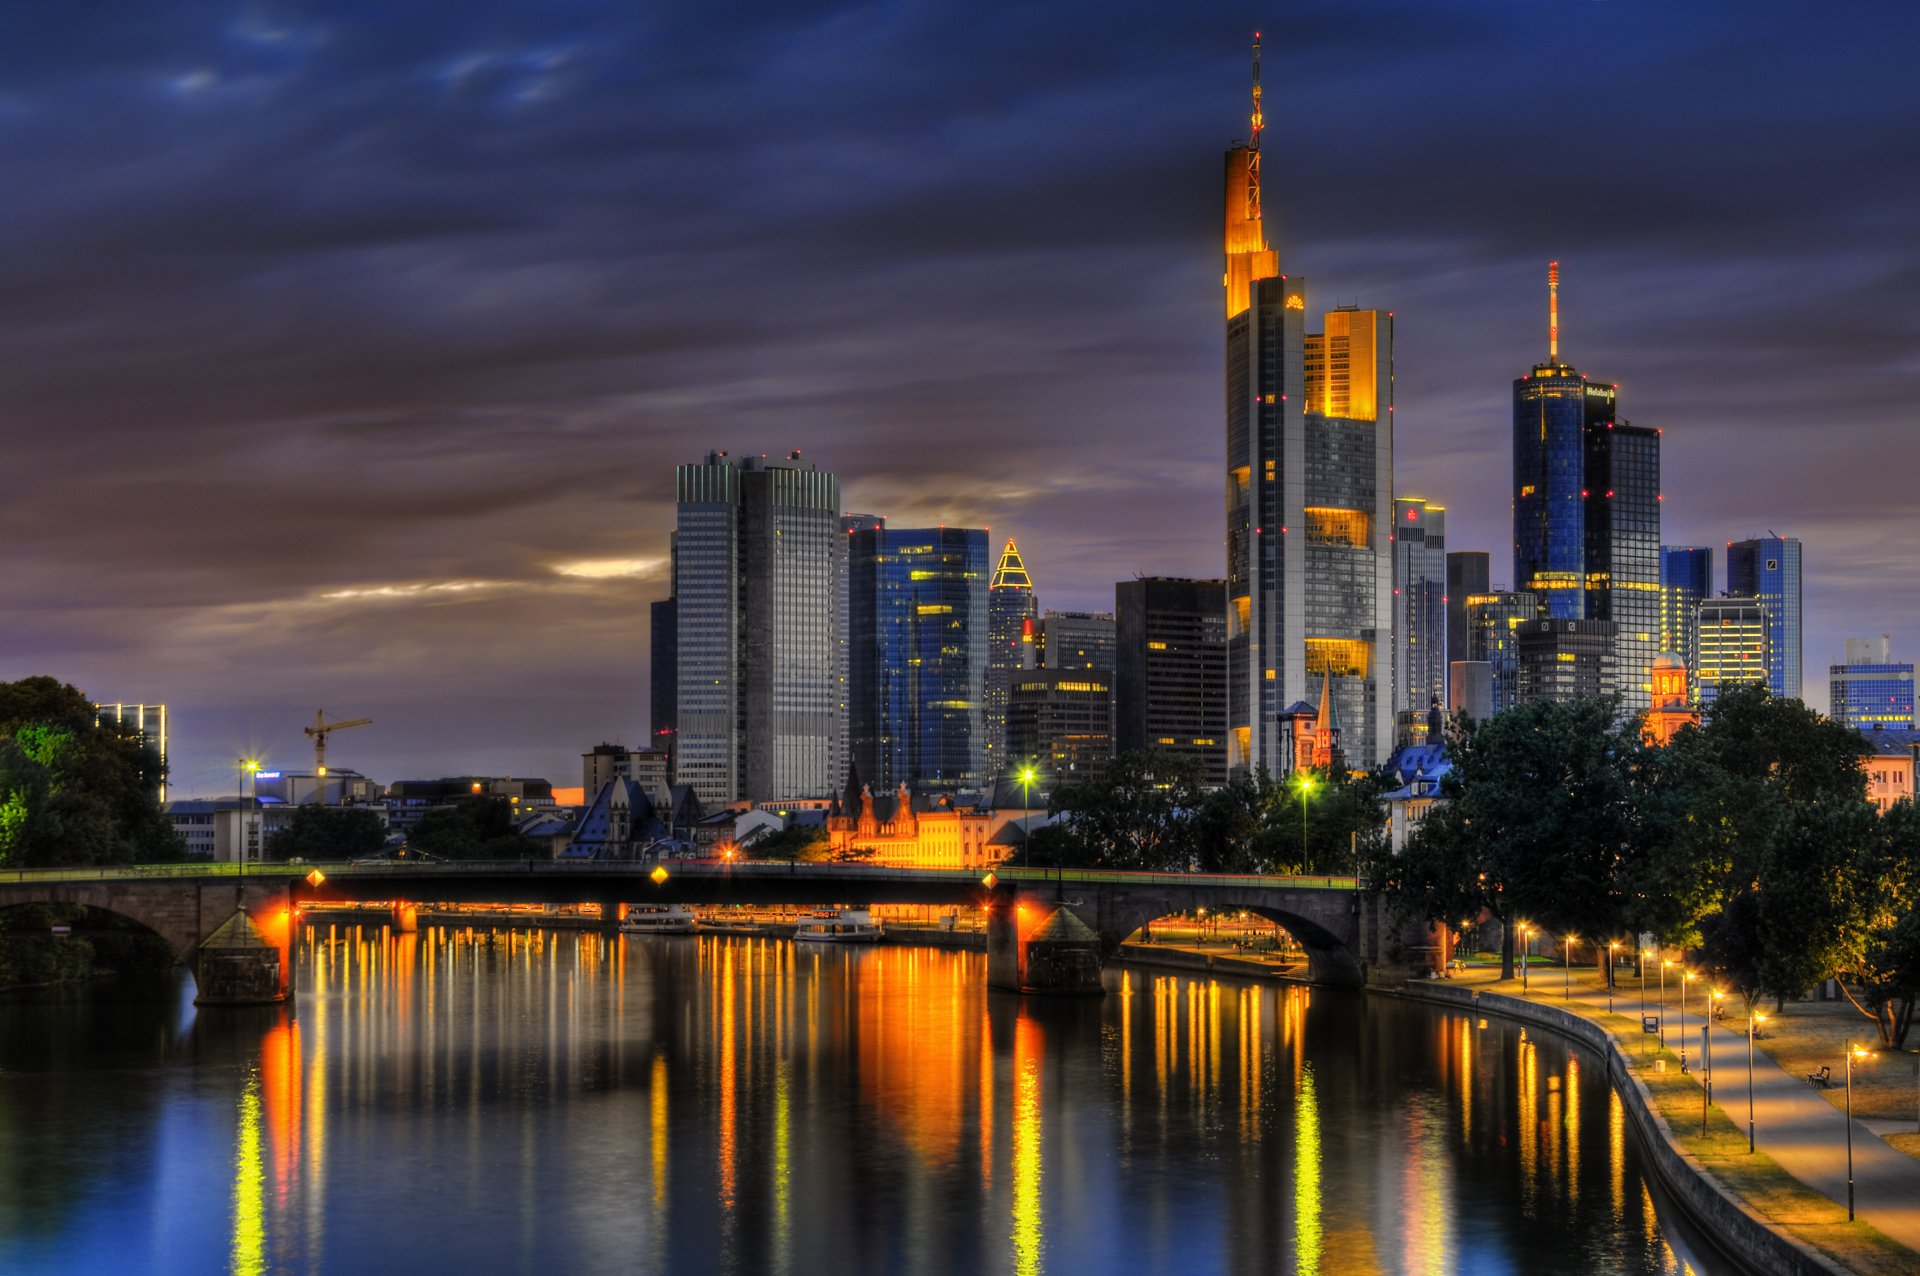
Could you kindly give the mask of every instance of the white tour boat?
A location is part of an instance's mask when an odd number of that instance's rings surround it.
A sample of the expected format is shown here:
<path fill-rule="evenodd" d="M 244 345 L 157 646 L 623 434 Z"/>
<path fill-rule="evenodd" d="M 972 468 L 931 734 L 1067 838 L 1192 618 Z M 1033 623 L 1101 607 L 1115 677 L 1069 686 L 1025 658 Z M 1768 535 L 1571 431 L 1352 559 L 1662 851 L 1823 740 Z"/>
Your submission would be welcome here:
<path fill-rule="evenodd" d="M 668 934 L 691 934 L 697 932 L 698 922 L 694 910 L 686 904 L 635 904 L 628 906 L 627 914 L 621 925 L 622 930 L 629 933 Z"/>
<path fill-rule="evenodd" d="M 800 918 L 794 936 L 795 940 L 843 943 L 870 943 L 879 941 L 883 932 L 881 924 L 872 920 L 868 908 L 847 908 L 811 913 Z"/>

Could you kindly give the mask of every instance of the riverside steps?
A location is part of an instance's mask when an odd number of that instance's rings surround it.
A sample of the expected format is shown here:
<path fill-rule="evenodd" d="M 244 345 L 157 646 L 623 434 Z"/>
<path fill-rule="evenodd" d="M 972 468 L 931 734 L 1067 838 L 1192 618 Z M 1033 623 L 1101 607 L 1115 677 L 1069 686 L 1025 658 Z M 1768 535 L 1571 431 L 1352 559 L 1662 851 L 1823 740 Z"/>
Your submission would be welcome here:
<path fill-rule="evenodd" d="M 1895 1273 L 1920 1271 L 1920 1163 L 1893 1149 L 1856 1121 L 1852 1132 L 1857 1222 L 1846 1221 L 1846 1117 L 1806 1084 L 1758 1052 L 1754 1055 L 1754 1153 L 1748 1151 L 1746 1030 L 1712 1026 L 1713 1099 L 1702 1134 L 1704 1073 L 1699 1069 L 1700 1016 L 1686 1017 L 1692 1071 L 1681 1073 L 1676 1025 L 1669 1024 L 1667 1047 L 1641 1029 L 1637 986 L 1616 985 L 1611 1014 L 1596 980 L 1562 995 L 1560 978 L 1535 976 L 1533 991 L 1523 996 L 1517 980 L 1493 980 L 1471 971 L 1464 979 L 1409 981 L 1391 992 L 1408 998 L 1455 1006 L 1477 1016 L 1495 1015 L 1572 1038 L 1599 1054 L 1663 1185 L 1743 1269 L 1768 1273 Z"/>

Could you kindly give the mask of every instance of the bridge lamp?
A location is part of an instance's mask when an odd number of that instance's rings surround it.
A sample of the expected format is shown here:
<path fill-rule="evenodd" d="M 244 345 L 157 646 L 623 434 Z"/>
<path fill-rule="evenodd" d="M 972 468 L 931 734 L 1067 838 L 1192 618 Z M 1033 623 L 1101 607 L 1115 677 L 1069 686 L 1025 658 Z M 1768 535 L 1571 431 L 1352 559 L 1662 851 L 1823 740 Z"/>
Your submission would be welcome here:
<path fill-rule="evenodd" d="M 324 874 L 317 868 L 316 868 L 306 876 L 305 881 L 312 887 L 316 888 L 323 884 L 326 879 Z"/>
<path fill-rule="evenodd" d="M 1022 841 L 1022 858 L 1023 866 L 1030 866 L 1030 792 L 1038 777 L 1036 769 L 1030 764 L 1022 767 L 1017 777 L 1022 787 L 1023 794 Z"/>
<path fill-rule="evenodd" d="M 981 879 L 981 883 L 986 889 L 991 890 L 997 885 L 998 881 L 997 875 L 989 870 Z"/>
<path fill-rule="evenodd" d="M 650 880 L 657 886 L 664 884 L 670 875 L 663 865 L 656 865 L 649 875 Z"/>

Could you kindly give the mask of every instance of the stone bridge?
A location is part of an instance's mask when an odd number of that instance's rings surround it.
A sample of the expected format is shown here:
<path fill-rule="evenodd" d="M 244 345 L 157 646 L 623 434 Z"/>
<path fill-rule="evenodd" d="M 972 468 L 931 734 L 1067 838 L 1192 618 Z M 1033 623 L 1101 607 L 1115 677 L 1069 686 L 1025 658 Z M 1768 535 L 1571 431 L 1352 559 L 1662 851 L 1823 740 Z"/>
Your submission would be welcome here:
<path fill-rule="evenodd" d="M 415 905 L 463 903 L 599 904 L 608 919 L 619 918 L 626 904 L 639 902 L 808 906 L 902 904 L 973 906 L 987 909 L 990 986 L 1040 992 L 1029 960 L 1035 944 L 1063 942 L 1051 919 L 1068 912 L 1095 974 L 1126 938 L 1152 919 L 1179 912 L 1247 910 L 1285 928 L 1306 953 L 1311 982 L 1351 986 L 1406 970 L 1430 942 L 1425 928 L 1392 928 L 1381 901 L 1360 891 L 1352 878 L 1165 874 L 1006 868 L 983 871 L 891 868 L 854 864 L 543 862 L 382 863 L 250 866 L 243 876 L 233 864 L 0 871 L 0 908 L 36 901 L 87 905 L 130 918 L 162 935 L 205 987 L 209 942 L 243 909 L 259 939 L 277 949 L 280 997 L 291 987 L 293 915 L 300 906 L 333 902 L 391 903 L 397 920 L 409 919 Z"/>

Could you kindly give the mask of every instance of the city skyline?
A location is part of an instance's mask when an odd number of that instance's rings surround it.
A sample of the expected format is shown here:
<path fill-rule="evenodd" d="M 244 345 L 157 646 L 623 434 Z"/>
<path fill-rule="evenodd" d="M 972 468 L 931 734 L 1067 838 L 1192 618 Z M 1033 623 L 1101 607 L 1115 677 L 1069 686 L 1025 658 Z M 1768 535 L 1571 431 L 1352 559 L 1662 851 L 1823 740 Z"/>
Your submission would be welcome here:
<path fill-rule="evenodd" d="M 673 465 L 709 450 L 804 454 L 845 479 L 847 508 L 882 509 L 899 526 L 977 526 L 1017 538 L 1054 607 L 1104 611 L 1120 579 L 1220 575 L 1217 153 L 1245 124 L 1244 15 L 1151 13 L 1078 11 L 1018 16 L 941 9 L 853 24 L 847 11 L 623 27 L 619 14 L 378 22 L 184 5 L 119 28 L 56 14 L 0 42 L 10 82 L 0 140 L 18 184 L 1 305 L 9 448 L 34 485 L 8 503 L 7 621 L 0 676 L 55 675 L 102 699 L 169 704 L 180 795 L 228 790 L 241 752 L 299 767 L 313 709 L 376 721 L 340 744 L 339 764 L 388 780 L 447 773 L 569 774 L 602 739 L 646 741 L 648 604 L 664 595 Z M 1315 309 L 1351 302 L 1397 311 L 1396 489 L 1448 506 L 1448 547 L 1509 559 L 1507 386 L 1546 346 L 1540 270 L 1562 261 L 1562 350 L 1621 383 L 1637 423 L 1663 428 L 1663 541 L 1714 546 L 1775 531 L 1808 547 L 1803 666 L 1815 708 L 1847 634 L 1889 632 L 1903 650 L 1920 638 L 1920 598 L 1885 527 L 1916 511 L 1899 465 L 1859 466 L 1859 448 L 1897 449 L 1912 363 L 1914 103 L 1891 94 L 1904 10 L 1885 14 L 1876 39 L 1764 5 L 1673 18 L 1610 6 L 1506 6 L 1442 20 L 1416 6 L 1291 9 L 1266 35 L 1265 207 L 1282 261 L 1317 284 Z M 1563 98 L 1550 144 L 1609 170 L 1609 200 L 1561 208 L 1529 204 L 1515 158 L 1544 141 L 1527 105 L 1551 78 L 1538 53 L 1576 36 L 1608 49 L 1620 94 Z M 1719 178 L 1700 182 L 1699 143 L 1710 135 Z M 1312 122 L 1340 96 L 1337 136 Z"/>

